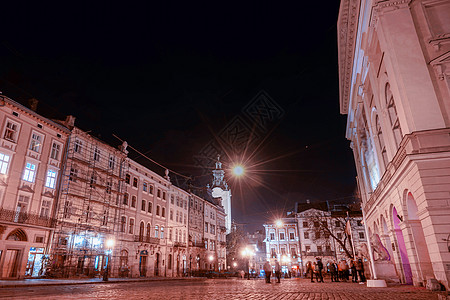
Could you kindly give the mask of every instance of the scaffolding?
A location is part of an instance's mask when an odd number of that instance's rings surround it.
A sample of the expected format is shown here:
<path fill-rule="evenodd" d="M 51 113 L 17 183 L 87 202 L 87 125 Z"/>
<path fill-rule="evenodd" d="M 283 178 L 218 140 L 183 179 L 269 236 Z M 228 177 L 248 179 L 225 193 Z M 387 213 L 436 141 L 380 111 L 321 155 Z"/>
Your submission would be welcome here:
<path fill-rule="evenodd" d="M 119 255 L 121 249 L 122 233 L 120 229 L 120 217 L 124 211 L 122 198 L 127 189 L 124 183 L 124 175 L 127 171 L 128 165 L 126 161 L 126 144 L 116 149 L 97 139 L 77 128 L 74 128 L 66 146 L 65 168 L 62 172 L 59 197 L 55 215 L 56 224 L 51 244 L 50 269 L 53 277 L 61 277 L 85 276 L 92 277 L 100 275 L 108 263 L 108 254 Z M 114 249 L 107 249 L 107 239 L 115 239 Z"/>

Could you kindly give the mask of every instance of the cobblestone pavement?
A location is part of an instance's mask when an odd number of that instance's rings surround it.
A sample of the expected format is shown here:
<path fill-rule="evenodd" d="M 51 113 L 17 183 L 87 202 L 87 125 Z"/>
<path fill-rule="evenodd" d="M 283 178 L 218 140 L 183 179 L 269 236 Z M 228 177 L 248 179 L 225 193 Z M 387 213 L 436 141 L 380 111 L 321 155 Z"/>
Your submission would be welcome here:
<path fill-rule="evenodd" d="M 109 284 L 98 284 L 55 286 L 46 286 L 11 288 L 0 289 L 0 298 L 11 299 L 128 299 L 157 299 L 161 300 L 170 299 L 228 299 L 275 299 L 279 300 L 296 299 L 363 299 L 368 300 L 377 299 L 397 300 L 406 299 L 410 300 L 417 299 L 438 299 L 438 293 L 429 291 L 424 288 L 409 286 L 396 285 L 385 288 L 368 288 L 364 285 L 349 282 L 335 283 L 312 283 L 304 279 L 286 279 L 278 283 L 266 284 L 264 280 L 220 279 L 206 279 L 204 280 L 157 281 L 151 282 L 128 282 Z"/>

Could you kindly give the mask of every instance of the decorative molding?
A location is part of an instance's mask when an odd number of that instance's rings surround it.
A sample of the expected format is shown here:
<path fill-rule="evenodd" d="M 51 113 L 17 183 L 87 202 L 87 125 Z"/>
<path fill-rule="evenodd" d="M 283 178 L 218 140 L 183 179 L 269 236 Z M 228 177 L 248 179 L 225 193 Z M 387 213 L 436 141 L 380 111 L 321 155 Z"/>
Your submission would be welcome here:
<path fill-rule="evenodd" d="M 429 63 L 434 69 L 436 73 L 439 80 L 443 80 L 447 77 L 450 77 L 450 51 L 448 51 L 448 52 L 434 59 Z"/>

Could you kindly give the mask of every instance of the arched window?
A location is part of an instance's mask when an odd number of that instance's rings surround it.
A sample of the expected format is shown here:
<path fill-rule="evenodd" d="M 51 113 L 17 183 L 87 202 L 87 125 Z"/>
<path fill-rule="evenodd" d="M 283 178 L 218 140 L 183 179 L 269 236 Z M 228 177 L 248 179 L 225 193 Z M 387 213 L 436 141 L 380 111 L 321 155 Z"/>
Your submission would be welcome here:
<path fill-rule="evenodd" d="M 164 228 L 165 227 L 161 226 L 160 231 L 160 238 L 163 239 L 164 239 Z"/>
<path fill-rule="evenodd" d="M 386 106 L 388 114 L 391 127 L 393 132 L 396 145 L 397 149 L 398 148 L 402 138 L 402 132 L 399 121 L 393 96 L 389 83 L 387 83 L 385 88 Z"/>
<path fill-rule="evenodd" d="M 141 241 L 142 243 L 144 236 L 144 226 L 145 226 L 143 221 L 142 220 L 140 224 L 139 235 L 139 241 Z"/>
<path fill-rule="evenodd" d="M 150 223 L 147 223 L 146 232 L 146 236 L 148 241 L 149 240 L 151 235 L 151 227 Z"/>
<path fill-rule="evenodd" d="M 383 164 L 385 168 L 386 168 L 388 161 L 386 149 L 383 135 L 381 126 L 378 115 L 376 115 L 375 119 L 376 125 L 376 129 L 378 142 L 379 146 L 382 156 Z"/>
<path fill-rule="evenodd" d="M 159 236 L 159 226 L 157 225 L 155 225 L 155 238 L 158 238 Z"/>
<path fill-rule="evenodd" d="M 27 237 L 25 232 L 21 229 L 19 228 L 15 230 L 14 230 L 7 236 L 6 240 L 21 241 L 27 241 Z"/>

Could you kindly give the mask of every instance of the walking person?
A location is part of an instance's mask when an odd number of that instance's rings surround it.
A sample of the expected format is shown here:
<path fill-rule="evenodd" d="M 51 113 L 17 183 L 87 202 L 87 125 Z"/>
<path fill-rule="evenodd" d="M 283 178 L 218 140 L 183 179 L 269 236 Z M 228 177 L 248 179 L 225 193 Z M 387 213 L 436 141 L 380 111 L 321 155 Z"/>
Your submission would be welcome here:
<path fill-rule="evenodd" d="M 318 258 L 320 257 L 316 258 L 316 264 L 317 268 L 315 268 L 316 274 L 316 278 L 317 282 L 324 282 L 323 277 L 323 273 L 322 275 L 323 269 L 323 264 L 320 258 Z"/>
<path fill-rule="evenodd" d="M 272 267 L 269 262 L 270 261 L 266 261 L 263 267 L 265 275 L 266 283 L 271 283 L 270 279 L 272 272 Z"/>
<path fill-rule="evenodd" d="M 281 275 L 281 267 L 278 261 L 276 259 L 275 262 L 275 275 L 277 279 L 277 283 L 280 283 Z"/>
<path fill-rule="evenodd" d="M 330 275 L 331 277 L 331 282 L 336 282 L 340 281 L 338 279 L 337 273 L 338 274 L 337 264 L 333 261 L 329 264 Z"/>
<path fill-rule="evenodd" d="M 338 266 L 338 270 L 339 278 L 341 281 L 345 281 L 345 270 L 346 264 L 345 259 L 343 259 L 339 262 Z"/>
<path fill-rule="evenodd" d="M 311 282 L 314 282 L 313 278 L 314 270 L 313 266 L 311 262 L 312 261 L 308 261 L 306 265 L 306 275 L 310 274 L 311 280 Z"/>

